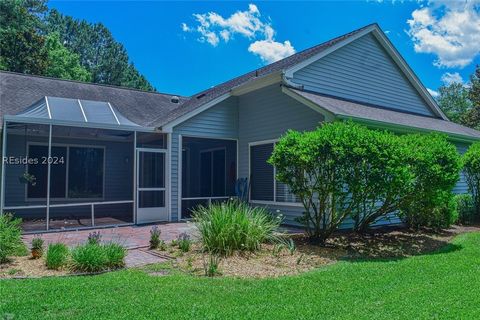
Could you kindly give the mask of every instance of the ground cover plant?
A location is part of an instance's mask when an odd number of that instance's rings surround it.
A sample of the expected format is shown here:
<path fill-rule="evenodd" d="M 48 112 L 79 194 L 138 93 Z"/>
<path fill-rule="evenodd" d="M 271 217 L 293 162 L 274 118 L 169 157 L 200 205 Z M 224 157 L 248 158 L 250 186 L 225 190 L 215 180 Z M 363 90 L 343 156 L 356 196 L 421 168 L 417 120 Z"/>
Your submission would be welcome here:
<path fill-rule="evenodd" d="M 271 279 L 254 279 L 193 277 L 187 273 L 171 271 L 166 276 L 161 266 L 153 266 L 146 270 L 130 269 L 89 277 L 69 277 L 23 280 L 1 280 L 2 298 L 0 302 L 0 314 L 12 315 L 20 319 L 127 319 L 138 318 L 187 319 L 370 319 L 477 319 L 480 302 L 480 268 L 480 232 L 461 235 L 450 244 L 428 254 L 403 258 L 343 261 L 333 265 L 296 276 Z M 156 271 L 152 276 L 148 270 Z M 40 296 L 43 303 L 38 303 Z"/>
<path fill-rule="evenodd" d="M 8 257 L 16 252 L 19 248 L 24 246 L 21 240 L 21 227 L 20 229 L 21 220 L 15 218 L 10 214 L 0 214 L 0 264 L 8 262 Z"/>

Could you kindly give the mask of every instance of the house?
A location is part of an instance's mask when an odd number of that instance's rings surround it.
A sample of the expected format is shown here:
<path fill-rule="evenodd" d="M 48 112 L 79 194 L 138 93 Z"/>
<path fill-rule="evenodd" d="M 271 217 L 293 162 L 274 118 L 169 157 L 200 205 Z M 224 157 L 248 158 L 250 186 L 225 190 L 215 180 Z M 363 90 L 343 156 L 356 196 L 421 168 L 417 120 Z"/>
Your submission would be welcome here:
<path fill-rule="evenodd" d="M 250 185 L 248 199 L 253 205 L 263 205 L 286 216 L 286 223 L 294 223 L 294 218 L 301 214 L 303 208 L 285 185 L 274 180 L 275 169 L 266 162 L 277 140 L 287 129 L 312 130 L 325 121 L 350 119 L 373 128 L 384 128 L 397 132 L 444 132 L 462 153 L 472 142 L 480 139 L 480 132 L 449 121 L 414 73 L 376 24 L 372 24 L 298 53 L 189 97 L 92 84 L 5 72 L 0 73 L 0 113 L 3 135 L 2 149 L 1 212 L 13 212 L 24 220 L 24 230 L 32 232 L 70 228 L 132 224 L 188 219 L 194 206 L 224 200 L 234 195 L 237 178 L 248 178 Z M 466 184 L 462 177 L 455 188 L 455 192 L 466 192 Z"/>

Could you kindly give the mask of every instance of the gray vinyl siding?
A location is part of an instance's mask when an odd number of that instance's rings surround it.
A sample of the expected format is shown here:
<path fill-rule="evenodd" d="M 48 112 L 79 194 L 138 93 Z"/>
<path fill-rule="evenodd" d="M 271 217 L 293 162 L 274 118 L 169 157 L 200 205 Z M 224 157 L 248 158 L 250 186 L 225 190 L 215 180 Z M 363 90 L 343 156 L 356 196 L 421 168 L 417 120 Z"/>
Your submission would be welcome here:
<path fill-rule="evenodd" d="M 424 115 L 433 115 L 432 111 L 410 82 L 392 59 L 370 33 L 358 39 L 294 73 L 292 81 L 303 86 L 307 90 L 393 109 Z"/>
<path fill-rule="evenodd" d="M 120 201 L 133 199 L 133 143 L 94 140 L 55 138 L 53 143 L 105 147 L 104 196 L 103 201 Z M 5 206 L 22 206 L 27 205 L 42 204 L 43 200 L 37 200 L 25 201 L 26 193 L 25 184 L 19 182 L 19 178 L 25 171 L 26 167 L 22 165 L 11 165 L 6 169 L 5 176 L 5 183 L 6 189 Z M 22 135 L 9 135 L 7 143 L 7 152 L 8 156 L 22 157 L 26 156 L 25 148 L 27 143 L 32 142 L 46 143 L 46 138 L 30 137 L 26 140 Z M 85 200 L 79 199 L 56 200 L 52 199 L 50 203 L 85 202 Z"/>
<path fill-rule="evenodd" d="M 460 173 L 460 178 L 453 190 L 454 193 L 458 194 L 469 193 L 467 183 L 465 177 L 465 176 L 462 171 L 461 175 Z M 467 151 L 470 145 L 471 144 L 465 143 L 455 143 L 456 146 L 459 153 L 462 155 Z"/>
<path fill-rule="evenodd" d="M 179 135 L 188 136 L 223 139 L 238 139 L 238 118 L 237 97 L 231 97 L 226 100 L 180 124 L 174 128 L 171 137 L 171 203 L 171 220 L 175 221 L 179 219 L 179 207 L 178 209 L 179 193 Z"/>
<path fill-rule="evenodd" d="M 324 120 L 322 115 L 281 92 L 280 85 L 272 85 L 239 97 L 239 178 L 249 177 L 249 143 L 254 142 L 268 140 L 277 139 L 289 129 L 299 130 L 300 131 L 313 130 Z M 294 218 L 300 216 L 303 211 L 303 207 L 299 206 L 283 205 L 280 203 L 272 205 L 267 205 L 270 211 L 284 215 L 286 224 L 295 224 Z"/>

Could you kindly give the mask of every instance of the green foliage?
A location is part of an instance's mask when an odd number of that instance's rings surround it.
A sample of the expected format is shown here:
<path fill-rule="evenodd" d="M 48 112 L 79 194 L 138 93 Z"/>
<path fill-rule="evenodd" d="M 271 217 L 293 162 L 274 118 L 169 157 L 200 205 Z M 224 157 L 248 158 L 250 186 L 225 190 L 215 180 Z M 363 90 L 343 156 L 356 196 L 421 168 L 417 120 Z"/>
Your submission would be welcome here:
<path fill-rule="evenodd" d="M 470 146 L 466 153 L 463 155 L 462 160 L 464 172 L 470 193 L 472 194 L 475 211 L 478 218 L 480 218 L 480 142 L 476 142 Z"/>
<path fill-rule="evenodd" d="M 469 92 L 468 88 L 463 85 L 463 83 L 454 82 L 450 84 L 439 87 L 439 92 L 438 103 L 440 107 L 450 120 L 457 123 L 461 123 L 465 115 L 470 109 L 472 105 L 471 101 L 469 99 Z"/>
<path fill-rule="evenodd" d="M 72 251 L 72 266 L 75 271 L 86 272 L 98 272 L 107 269 L 108 259 L 106 251 L 102 245 L 90 243 L 86 243 L 86 244 L 75 247 Z"/>
<path fill-rule="evenodd" d="M 125 258 L 127 254 L 127 249 L 120 245 L 116 243 L 108 243 L 103 246 L 107 258 L 106 267 L 110 269 L 115 269 L 123 267 L 125 264 Z"/>
<path fill-rule="evenodd" d="M 476 219 L 475 205 L 474 204 L 473 198 L 471 194 L 459 194 L 455 196 L 455 197 L 457 204 L 457 209 L 459 217 L 459 223 L 467 225 L 473 223 Z"/>
<path fill-rule="evenodd" d="M 43 249 L 44 241 L 41 237 L 37 236 L 36 236 L 32 239 L 31 244 L 31 249 L 34 250 L 38 250 L 42 251 Z"/>
<path fill-rule="evenodd" d="M 438 134 L 413 134 L 402 136 L 402 141 L 407 151 L 404 161 L 409 167 L 414 176 L 412 188 L 407 200 L 402 203 L 400 215 L 410 228 L 426 227 L 439 228 L 447 227 L 456 221 L 457 214 L 456 209 L 456 204 L 452 191 L 459 178 L 459 174 L 461 167 L 460 157 L 454 145 L 447 141 L 446 136 Z"/>
<path fill-rule="evenodd" d="M 161 232 L 161 230 L 157 227 L 159 226 L 154 226 L 150 231 L 150 238 L 149 242 L 150 246 L 151 249 L 155 249 L 159 247 L 161 242 L 160 238 Z"/>
<path fill-rule="evenodd" d="M 192 241 L 191 240 L 190 236 L 186 233 L 182 233 L 178 236 L 177 241 L 179 249 L 183 252 L 188 252 L 190 249 Z"/>
<path fill-rule="evenodd" d="M 474 73 L 470 77 L 469 98 L 472 104 L 472 107 L 465 115 L 462 122 L 463 124 L 476 129 L 480 131 L 480 65 L 477 65 Z"/>
<path fill-rule="evenodd" d="M 196 225 L 199 231 L 202 243 L 204 248 L 207 252 L 224 255 L 231 255 L 235 250 L 245 251 L 254 251 L 258 249 L 263 242 L 278 240 L 275 233 L 281 223 L 281 219 L 272 217 L 264 208 L 256 207 L 252 207 L 245 203 L 237 201 L 231 201 L 221 204 L 212 204 L 207 207 L 200 206 L 194 211 L 193 218 Z"/>
<path fill-rule="evenodd" d="M 21 230 L 20 226 L 21 222 L 21 219 L 15 219 L 12 214 L 5 213 L 0 215 L 0 264 L 8 262 L 8 256 L 15 254 L 19 247 L 21 247 L 23 244 L 21 240 Z"/>
<path fill-rule="evenodd" d="M 203 262 L 205 276 L 212 277 L 217 276 L 215 275 L 220 275 L 219 269 L 219 265 L 221 260 L 221 256 L 216 254 L 209 254 L 206 258 L 204 255 L 204 264 Z"/>
<path fill-rule="evenodd" d="M 68 261 L 69 255 L 69 249 L 65 244 L 61 243 L 54 243 L 49 245 L 47 251 L 46 257 L 45 259 L 47 268 L 50 269 L 57 270 L 65 266 Z"/>
<path fill-rule="evenodd" d="M 47 64 L 46 69 L 43 74 L 49 76 L 64 79 L 77 80 L 86 82 L 91 80 L 91 76 L 90 72 L 80 65 L 79 56 L 65 48 L 60 41 L 60 37 L 58 33 L 51 33 L 46 38 L 45 45 L 45 49 L 47 53 Z"/>

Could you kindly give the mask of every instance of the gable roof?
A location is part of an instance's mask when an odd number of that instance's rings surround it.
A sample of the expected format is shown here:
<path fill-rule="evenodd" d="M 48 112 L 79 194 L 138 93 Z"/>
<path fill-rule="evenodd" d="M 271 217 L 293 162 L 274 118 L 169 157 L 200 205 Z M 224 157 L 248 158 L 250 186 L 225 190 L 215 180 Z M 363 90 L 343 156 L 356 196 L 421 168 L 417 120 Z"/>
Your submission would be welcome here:
<path fill-rule="evenodd" d="M 375 107 L 360 103 L 320 94 L 298 90 L 293 88 L 283 88 L 284 92 L 294 98 L 301 101 L 305 99 L 310 102 L 319 107 L 328 115 L 338 118 L 345 119 L 350 119 L 370 124 L 376 124 L 384 128 L 392 127 L 416 129 L 419 131 L 433 131 L 445 133 L 451 137 L 469 140 L 476 140 L 480 139 L 480 131 L 475 130 L 455 123 L 447 120 L 411 114 Z"/>
<path fill-rule="evenodd" d="M 147 127 L 151 120 L 161 114 L 167 114 L 178 107 L 189 98 L 179 96 L 179 103 L 173 103 L 171 98 L 177 95 L 149 92 L 120 87 L 88 83 L 15 73 L 2 71 L 0 74 L 0 128 L 3 124 L 3 119 L 4 115 L 14 115 L 22 112 L 30 106 L 46 96 L 53 96 L 57 97 L 99 101 L 107 101 L 129 120 L 139 125 Z"/>

